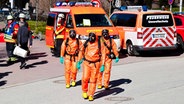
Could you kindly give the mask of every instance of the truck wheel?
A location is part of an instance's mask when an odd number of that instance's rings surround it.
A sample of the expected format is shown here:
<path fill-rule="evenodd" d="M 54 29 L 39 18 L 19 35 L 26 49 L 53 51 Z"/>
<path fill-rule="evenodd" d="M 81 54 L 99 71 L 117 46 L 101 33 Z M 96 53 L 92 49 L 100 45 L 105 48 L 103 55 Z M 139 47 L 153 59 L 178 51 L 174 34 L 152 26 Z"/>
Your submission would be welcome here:
<path fill-rule="evenodd" d="M 129 56 L 139 55 L 139 54 L 135 49 L 132 43 L 130 42 L 128 42 L 127 45 L 127 52 Z"/>
<path fill-rule="evenodd" d="M 183 51 L 184 49 L 184 43 L 181 36 L 179 35 L 177 35 L 177 41 L 178 49 Z"/>

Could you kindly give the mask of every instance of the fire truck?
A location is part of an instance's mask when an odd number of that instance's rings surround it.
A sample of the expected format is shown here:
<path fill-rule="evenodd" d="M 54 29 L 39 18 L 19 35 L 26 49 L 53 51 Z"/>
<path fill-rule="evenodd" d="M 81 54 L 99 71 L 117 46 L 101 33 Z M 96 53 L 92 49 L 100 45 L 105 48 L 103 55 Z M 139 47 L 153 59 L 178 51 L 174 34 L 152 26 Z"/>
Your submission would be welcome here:
<path fill-rule="evenodd" d="M 108 29 L 110 34 L 110 37 L 114 39 L 118 48 L 116 49 L 120 50 L 120 40 L 119 35 L 116 29 L 106 13 L 103 8 L 94 5 L 96 4 L 92 2 L 67 2 L 69 3 L 63 2 L 57 2 L 53 8 L 50 8 L 50 12 L 49 12 L 47 21 L 46 30 L 46 45 L 52 49 L 54 49 L 55 45 L 55 36 L 54 32 L 56 29 L 58 19 L 58 15 L 62 13 L 65 17 L 66 18 L 65 27 L 66 28 L 64 40 L 67 37 L 70 29 L 74 29 L 75 30 L 77 34 L 77 38 L 78 38 L 83 42 L 88 39 L 88 36 L 90 32 L 94 32 L 97 36 L 101 36 L 101 31 L 104 29 Z"/>
<path fill-rule="evenodd" d="M 120 9 L 123 11 L 117 11 L 111 14 L 110 18 L 120 34 L 120 38 L 122 43 L 122 49 L 125 49 L 130 56 L 135 55 L 139 55 L 140 52 L 143 51 L 164 50 L 172 50 L 177 48 L 177 41 L 176 36 L 177 38 L 176 28 L 174 20 L 173 15 L 170 11 L 154 10 L 149 10 L 144 6 L 122 6 Z"/>

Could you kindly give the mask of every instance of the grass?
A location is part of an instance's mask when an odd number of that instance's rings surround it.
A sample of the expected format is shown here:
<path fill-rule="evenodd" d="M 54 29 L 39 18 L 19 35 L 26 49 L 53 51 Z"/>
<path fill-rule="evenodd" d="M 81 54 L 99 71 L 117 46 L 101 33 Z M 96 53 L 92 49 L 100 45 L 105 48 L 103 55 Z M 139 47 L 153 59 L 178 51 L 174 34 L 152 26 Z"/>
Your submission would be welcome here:
<path fill-rule="evenodd" d="M 36 21 L 38 22 L 34 21 L 30 20 L 31 21 L 27 21 L 29 25 L 29 26 L 34 33 L 37 34 L 40 32 L 43 34 L 45 34 L 45 32 L 46 22 L 44 21 Z"/>

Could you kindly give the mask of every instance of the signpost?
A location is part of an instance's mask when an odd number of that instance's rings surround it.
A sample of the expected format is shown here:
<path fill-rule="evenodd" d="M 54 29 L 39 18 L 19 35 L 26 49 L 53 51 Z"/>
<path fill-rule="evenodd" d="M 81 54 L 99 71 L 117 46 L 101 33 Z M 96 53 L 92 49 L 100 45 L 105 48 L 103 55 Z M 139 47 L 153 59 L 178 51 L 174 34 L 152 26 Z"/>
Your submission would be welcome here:
<path fill-rule="evenodd" d="M 172 5 L 172 4 L 174 0 L 168 0 L 168 4 L 171 5 Z"/>
<path fill-rule="evenodd" d="M 172 9 L 172 4 L 174 0 L 168 0 L 168 4 L 170 5 L 170 12 Z"/>
<path fill-rule="evenodd" d="M 101 4 L 100 0 L 92 0 L 90 1 L 96 4 L 95 7 L 101 7 Z"/>
<path fill-rule="evenodd" d="M 180 0 L 179 12 L 181 13 L 182 11 L 182 1 L 184 0 Z"/>

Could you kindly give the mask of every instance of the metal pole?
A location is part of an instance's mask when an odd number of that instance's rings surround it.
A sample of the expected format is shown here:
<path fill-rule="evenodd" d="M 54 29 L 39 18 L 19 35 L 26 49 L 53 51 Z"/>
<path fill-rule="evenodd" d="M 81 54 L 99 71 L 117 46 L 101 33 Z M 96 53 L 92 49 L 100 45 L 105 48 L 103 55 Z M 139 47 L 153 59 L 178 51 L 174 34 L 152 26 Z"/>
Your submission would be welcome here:
<path fill-rule="evenodd" d="M 182 11 L 182 0 L 180 0 L 179 12 L 181 13 Z"/>
<path fill-rule="evenodd" d="M 35 29 L 36 31 L 38 24 L 38 12 L 39 0 L 36 0 L 36 18 Z"/>
<path fill-rule="evenodd" d="M 109 11 L 109 15 L 110 17 L 112 6 L 112 1 L 110 0 L 110 4 Z"/>
<path fill-rule="evenodd" d="M 170 11 L 172 11 L 172 4 L 170 4 Z"/>

